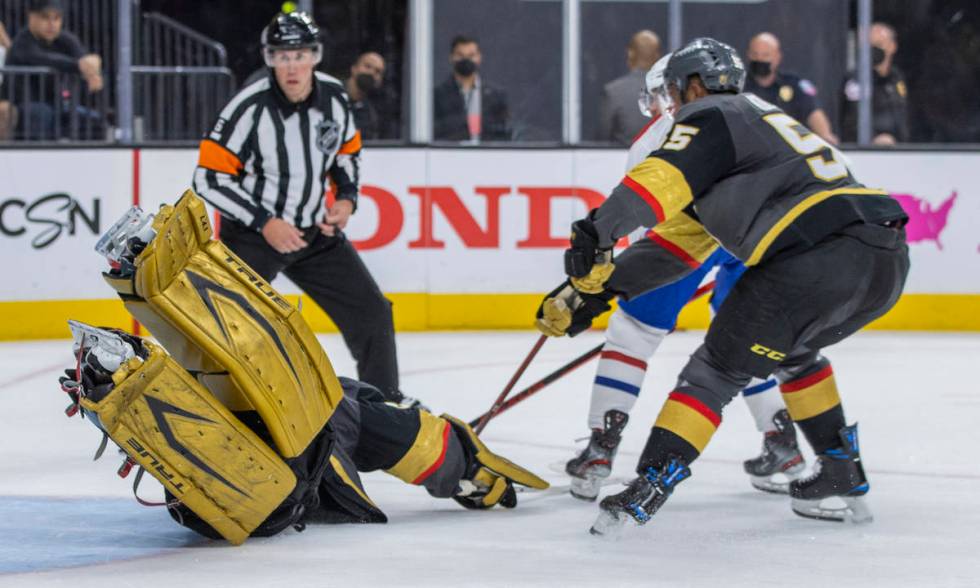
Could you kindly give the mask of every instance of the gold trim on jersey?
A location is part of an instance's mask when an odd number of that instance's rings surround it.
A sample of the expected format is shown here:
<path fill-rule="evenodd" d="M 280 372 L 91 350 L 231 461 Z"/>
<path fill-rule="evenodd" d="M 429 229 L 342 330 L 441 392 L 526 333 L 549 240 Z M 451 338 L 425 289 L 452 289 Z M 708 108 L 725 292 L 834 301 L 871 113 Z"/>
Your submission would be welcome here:
<path fill-rule="evenodd" d="M 784 230 L 805 212 L 814 206 L 832 197 L 840 195 L 855 195 L 888 196 L 887 192 L 880 190 L 850 187 L 818 192 L 807 197 L 793 207 L 777 222 L 772 226 L 754 248 L 751 255 L 745 264 L 751 266 L 759 263 L 768 249 Z"/>
<path fill-rule="evenodd" d="M 658 243 L 677 257 L 688 266 L 696 268 L 703 264 L 707 259 L 718 247 L 718 242 L 708 234 L 702 225 L 686 213 L 682 212 L 657 225 L 647 232 L 647 237 Z"/>
<path fill-rule="evenodd" d="M 693 201 L 692 191 L 682 171 L 672 164 L 658 157 L 648 157 L 630 170 L 622 183 L 643 199 L 654 211 L 659 223 L 678 214 Z"/>

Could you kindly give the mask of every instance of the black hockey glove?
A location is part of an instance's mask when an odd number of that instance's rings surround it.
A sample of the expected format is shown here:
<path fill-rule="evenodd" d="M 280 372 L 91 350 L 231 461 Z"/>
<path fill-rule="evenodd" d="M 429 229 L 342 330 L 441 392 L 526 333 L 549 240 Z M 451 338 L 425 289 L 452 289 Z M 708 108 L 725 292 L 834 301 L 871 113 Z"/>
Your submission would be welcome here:
<path fill-rule="evenodd" d="M 571 247 L 565 251 L 564 261 L 565 265 L 565 272 L 569 277 L 574 287 L 581 292 L 596 294 L 602 292 L 604 283 L 608 280 L 614 268 L 612 261 L 612 249 L 600 249 L 598 234 L 593 223 L 595 209 L 587 217 L 572 224 Z"/>
<path fill-rule="evenodd" d="M 593 320 L 611 309 L 609 302 L 615 295 L 604 290 L 596 295 L 578 291 L 570 282 L 566 281 L 546 296 L 539 307 L 536 316 L 536 327 L 545 335 L 556 337 L 566 335 L 573 337 L 591 327 Z"/>

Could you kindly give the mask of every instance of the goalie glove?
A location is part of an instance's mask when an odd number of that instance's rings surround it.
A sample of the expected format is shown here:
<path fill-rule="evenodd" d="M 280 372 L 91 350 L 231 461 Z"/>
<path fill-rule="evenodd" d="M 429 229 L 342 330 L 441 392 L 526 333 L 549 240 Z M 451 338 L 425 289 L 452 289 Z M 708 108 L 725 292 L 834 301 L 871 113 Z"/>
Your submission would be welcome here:
<path fill-rule="evenodd" d="M 591 327 L 593 320 L 611 309 L 609 302 L 614 296 L 611 292 L 604 291 L 594 294 L 578 291 L 569 281 L 568 280 L 546 296 L 538 309 L 536 316 L 536 326 L 543 334 L 553 337 L 567 336 L 572 337 Z"/>
<path fill-rule="evenodd" d="M 467 509 L 487 509 L 497 505 L 513 509 L 517 504 L 517 496 L 514 486 L 516 484 L 542 490 L 549 488 L 548 483 L 531 472 L 490 451 L 468 424 L 450 415 L 444 414 L 440 416 L 449 422 L 468 456 L 467 471 L 458 482 L 458 489 L 452 499 Z"/>
<path fill-rule="evenodd" d="M 572 224 L 571 247 L 565 251 L 564 259 L 565 265 L 565 273 L 569 276 L 571 283 L 578 291 L 590 294 L 600 294 L 603 290 L 603 286 L 609 279 L 614 269 L 612 250 L 599 247 L 598 233 L 593 223 L 594 210 L 587 217 Z"/>

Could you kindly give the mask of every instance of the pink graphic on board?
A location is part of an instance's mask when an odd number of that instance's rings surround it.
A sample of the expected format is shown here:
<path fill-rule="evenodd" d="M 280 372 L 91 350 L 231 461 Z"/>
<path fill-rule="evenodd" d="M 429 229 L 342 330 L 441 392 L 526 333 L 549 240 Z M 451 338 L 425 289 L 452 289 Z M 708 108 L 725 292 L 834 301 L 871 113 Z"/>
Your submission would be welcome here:
<path fill-rule="evenodd" d="M 941 233 L 946 227 L 949 213 L 957 197 L 955 190 L 946 200 L 934 208 L 925 200 L 911 194 L 891 194 L 900 204 L 908 215 L 909 219 L 906 229 L 908 243 L 916 243 L 926 241 L 933 241 L 939 250 L 943 248 L 939 238 Z"/>

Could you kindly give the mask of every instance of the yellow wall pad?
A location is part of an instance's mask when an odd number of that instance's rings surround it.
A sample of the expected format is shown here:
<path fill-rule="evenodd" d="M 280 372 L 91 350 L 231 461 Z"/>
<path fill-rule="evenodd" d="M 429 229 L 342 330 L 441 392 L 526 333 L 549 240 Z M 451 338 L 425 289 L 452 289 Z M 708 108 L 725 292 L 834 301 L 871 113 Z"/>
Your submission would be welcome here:
<path fill-rule="evenodd" d="M 507 329 L 533 329 L 534 314 L 543 296 L 543 292 L 530 294 L 447 294 L 395 293 L 386 295 L 394 304 L 395 327 L 400 331 Z M 50 339 L 71 338 L 66 321 L 71 318 L 95 325 L 129 329 L 133 322 L 120 300 L 42 300 L 0 302 L 0 340 Z M 980 294 L 906 294 L 888 314 L 870 325 L 869 329 L 924 331 L 967 331 L 980 332 Z M 678 320 L 678 329 L 705 329 L 711 318 L 705 297 L 685 307 Z M 338 332 L 334 325 L 309 297 L 302 296 L 302 314 L 315 332 Z M 608 314 L 595 322 L 597 328 L 605 327 Z M 295 306 L 300 296 L 285 296 Z"/>

